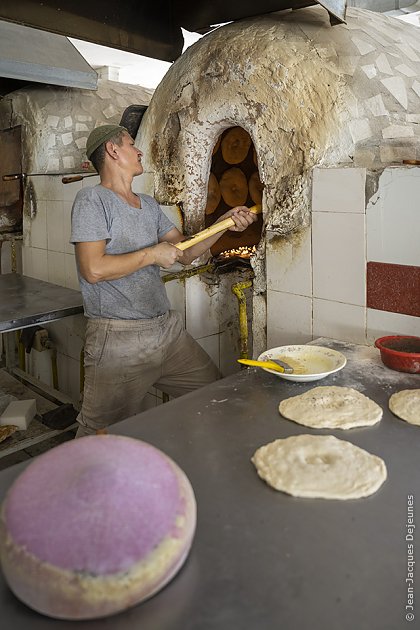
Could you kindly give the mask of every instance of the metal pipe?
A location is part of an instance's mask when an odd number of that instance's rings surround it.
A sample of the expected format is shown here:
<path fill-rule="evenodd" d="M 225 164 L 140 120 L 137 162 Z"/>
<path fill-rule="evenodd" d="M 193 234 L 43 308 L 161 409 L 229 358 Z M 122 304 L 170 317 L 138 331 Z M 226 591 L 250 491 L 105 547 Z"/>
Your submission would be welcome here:
<path fill-rule="evenodd" d="M 248 359 L 248 334 L 247 311 L 246 298 L 244 290 L 253 286 L 252 280 L 248 281 L 239 282 L 231 286 L 232 293 L 238 298 L 239 306 L 239 319 L 240 341 L 240 359 Z"/>
<path fill-rule="evenodd" d="M 15 241 L 13 238 L 10 242 L 11 252 L 11 269 L 12 273 L 16 273 L 17 269 L 17 265 L 16 248 Z"/>
<path fill-rule="evenodd" d="M 57 360 L 57 350 L 55 345 L 51 339 L 48 337 L 42 342 L 42 347 L 47 349 L 51 351 L 51 371 L 53 387 L 55 390 L 59 391 L 58 371 Z"/>
<path fill-rule="evenodd" d="M 174 280 L 183 279 L 207 272 L 212 272 L 215 266 L 213 263 L 209 263 L 209 264 L 185 270 L 182 270 L 178 272 L 170 273 L 162 277 L 162 281 L 165 283 Z"/>
<path fill-rule="evenodd" d="M 20 333 L 21 332 L 17 331 L 18 351 L 18 359 L 19 367 L 22 371 L 26 371 L 26 352 L 25 347 L 20 338 Z"/>
<path fill-rule="evenodd" d="M 51 347 L 51 363 L 52 377 L 53 387 L 55 390 L 59 390 L 58 376 L 57 357 L 57 351 L 55 347 Z"/>

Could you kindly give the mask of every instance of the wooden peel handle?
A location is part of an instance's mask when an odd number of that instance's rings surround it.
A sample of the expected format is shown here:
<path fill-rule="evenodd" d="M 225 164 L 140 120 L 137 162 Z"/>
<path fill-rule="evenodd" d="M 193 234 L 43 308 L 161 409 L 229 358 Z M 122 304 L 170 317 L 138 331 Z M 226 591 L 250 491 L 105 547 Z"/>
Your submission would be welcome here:
<path fill-rule="evenodd" d="M 230 217 L 220 222 L 216 223 L 181 242 L 177 243 L 175 246 L 179 249 L 183 251 L 208 238 L 235 225 L 234 220 Z M 262 210 L 262 206 L 258 204 L 248 209 L 252 212 L 259 214 Z"/>
<path fill-rule="evenodd" d="M 62 182 L 63 184 L 67 184 L 83 180 L 84 178 L 84 177 L 80 175 L 75 175 L 77 176 L 68 176 L 62 177 Z"/>

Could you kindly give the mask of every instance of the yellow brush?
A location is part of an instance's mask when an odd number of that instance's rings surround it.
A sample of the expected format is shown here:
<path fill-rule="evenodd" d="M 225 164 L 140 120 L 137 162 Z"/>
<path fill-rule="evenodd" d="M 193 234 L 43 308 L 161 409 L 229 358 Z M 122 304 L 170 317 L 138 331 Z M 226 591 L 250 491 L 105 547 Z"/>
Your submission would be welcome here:
<path fill-rule="evenodd" d="M 278 362 L 274 359 L 265 361 L 252 360 L 248 359 L 238 359 L 237 361 L 242 364 L 251 366 L 255 366 L 274 370 L 283 373 L 293 373 L 293 369 L 284 362 Z"/>

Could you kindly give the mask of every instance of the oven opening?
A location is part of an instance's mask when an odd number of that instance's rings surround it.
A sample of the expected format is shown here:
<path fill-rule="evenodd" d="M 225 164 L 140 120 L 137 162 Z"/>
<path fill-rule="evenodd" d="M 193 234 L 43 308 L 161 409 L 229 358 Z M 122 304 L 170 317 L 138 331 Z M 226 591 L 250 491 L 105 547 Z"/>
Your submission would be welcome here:
<path fill-rule="evenodd" d="M 231 208 L 240 205 L 251 207 L 262 202 L 263 185 L 260 180 L 256 152 L 250 135 L 241 127 L 237 126 L 228 129 L 223 132 L 214 146 L 208 185 L 208 194 L 205 212 L 205 227 L 210 226 L 223 214 Z M 233 262 L 238 260 L 247 261 L 255 251 L 261 237 L 263 221 L 261 213 L 257 222 L 253 223 L 244 233 L 237 233 L 228 231 L 219 239 L 211 249 L 211 253 L 216 260 Z"/>

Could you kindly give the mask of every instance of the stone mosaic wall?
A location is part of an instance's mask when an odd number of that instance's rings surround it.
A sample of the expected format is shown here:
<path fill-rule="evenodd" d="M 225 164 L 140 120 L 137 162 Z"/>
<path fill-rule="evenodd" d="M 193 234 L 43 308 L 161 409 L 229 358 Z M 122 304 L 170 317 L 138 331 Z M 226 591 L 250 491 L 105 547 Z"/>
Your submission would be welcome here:
<path fill-rule="evenodd" d="M 94 127 L 101 124 L 114 123 L 118 124 L 125 109 L 132 104 L 148 105 L 153 91 L 146 88 L 109 81 L 100 80 L 96 91 L 48 86 L 32 86 L 15 91 L 0 101 L 0 129 L 22 124 L 22 140 L 23 170 L 27 173 L 68 173 L 80 171 L 82 162 L 86 159 L 85 150 L 87 137 Z"/>

